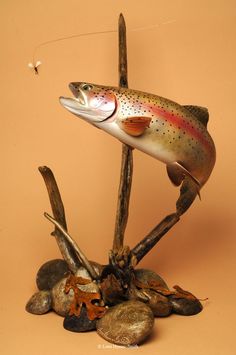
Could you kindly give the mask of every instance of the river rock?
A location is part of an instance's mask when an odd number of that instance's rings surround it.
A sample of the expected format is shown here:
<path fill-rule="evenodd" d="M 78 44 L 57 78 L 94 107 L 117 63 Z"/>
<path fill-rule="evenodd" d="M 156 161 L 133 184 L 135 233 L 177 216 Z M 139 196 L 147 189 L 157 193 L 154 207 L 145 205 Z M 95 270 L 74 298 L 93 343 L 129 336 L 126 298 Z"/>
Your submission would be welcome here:
<path fill-rule="evenodd" d="M 52 299 L 52 307 L 55 312 L 59 315 L 63 316 L 64 317 L 69 313 L 70 309 L 70 307 L 74 299 L 74 292 L 72 289 L 67 293 L 65 293 L 65 287 L 67 279 L 68 278 L 64 278 L 58 282 L 53 288 L 51 291 Z"/>
<path fill-rule="evenodd" d="M 169 316 L 172 312 L 172 305 L 169 301 L 168 298 L 152 290 L 145 290 L 145 294 L 147 295 L 149 299 L 148 300 L 147 305 L 152 309 L 154 316 L 159 317 L 164 317 Z"/>
<path fill-rule="evenodd" d="M 88 271 L 82 266 L 80 266 L 77 271 L 75 275 L 75 276 L 84 278 L 85 279 L 90 279 L 92 282 L 92 279 Z M 99 275 L 101 274 L 102 266 L 97 263 L 93 262 L 90 261 L 90 262 L 94 267 L 94 268 Z"/>
<path fill-rule="evenodd" d="M 65 329 L 74 332 L 83 332 L 90 331 L 96 329 L 96 319 L 94 320 L 90 320 L 87 316 L 87 312 L 85 306 L 82 306 L 81 312 L 79 316 L 73 315 L 67 315 L 64 320 L 63 325 Z"/>
<path fill-rule="evenodd" d="M 169 316 L 172 312 L 172 306 L 167 297 L 160 294 L 155 291 L 148 289 L 139 289 L 135 287 L 131 287 L 129 290 L 129 299 L 137 300 L 145 303 L 152 309 L 154 316 L 159 317 L 164 317 Z"/>
<path fill-rule="evenodd" d="M 177 298 L 172 297 L 174 296 L 168 296 L 169 300 L 172 306 L 172 309 L 174 313 L 186 316 L 189 316 L 194 315 L 201 312 L 203 308 L 202 305 L 198 299 Z"/>
<path fill-rule="evenodd" d="M 163 279 L 157 274 L 153 271 L 148 269 L 135 269 L 134 271 L 135 277 L 137 280 L 143 283 L 147 283 L 152 280 L 154 280 L 160 283 L 160 285 L 168 290 L 169 289 L 167 285 Z"/>
<path fill-rule="evenodd" d="M 47 262 L 42 265 L 38 271 L 36 278 L 36 283 L 39 290 L 48 290 L 52 289 L 55 284 L 63 278 L 69 273 L 69 269 L 67 264 L 64 260 L 60 259 L 55 259 Z"/>
<path fill-rule="evenodd" d="M 50 291 L 40 291 L 36 293 L 29 299 L 29 300 L 26 305 L 26 310 L 30 313 L 39 315 L 47 313 L 51 308 L 52 300 Z"/>
<path fill-rule="evenodd" d="M 130 300 L 119 304 L 109 309 L 102 318 L 97 321 L 97 331 L 99 335 L 108 341 L 112 343 L 120 345 L 127 346 L 138 344 L 144 340 L 151 332 L 154 324 L 154 318 L 152 310 L 146 304 L 139 301 L 134 300 Z"/>

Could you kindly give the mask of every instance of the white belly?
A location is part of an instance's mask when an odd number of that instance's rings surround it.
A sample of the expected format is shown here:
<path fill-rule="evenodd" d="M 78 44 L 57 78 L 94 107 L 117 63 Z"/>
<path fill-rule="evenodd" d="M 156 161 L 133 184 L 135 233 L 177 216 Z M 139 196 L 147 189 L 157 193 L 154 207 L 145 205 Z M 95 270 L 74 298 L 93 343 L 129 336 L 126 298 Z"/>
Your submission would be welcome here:
<path fill-rule="evenodd" d="M 99 128 L 102 129 L 122 142 L 147 154 L 152 156 L 157 159 L 163 162 L 168 164 L 168 163 L 176 161 L 176 158 L 174 152 L 168 151 L 164 148 L 162 144 L 156 140 L 151 139 L 150 135 L 143 134 L 143 135 L 138 137 L 134 137 L 126 133 L 114 122 L 104 122 L 102 123 L 98 123 L 94 124 Z"/>

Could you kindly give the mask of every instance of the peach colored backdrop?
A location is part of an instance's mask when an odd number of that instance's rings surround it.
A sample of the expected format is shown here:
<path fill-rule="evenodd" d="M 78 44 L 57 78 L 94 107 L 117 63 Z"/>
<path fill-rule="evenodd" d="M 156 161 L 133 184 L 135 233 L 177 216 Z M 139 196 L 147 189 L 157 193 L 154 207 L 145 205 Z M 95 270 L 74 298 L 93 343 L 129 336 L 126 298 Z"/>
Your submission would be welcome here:
<path fill-rule="evenodd" d="M 1 254 L 0 353 L 4 355 L 20 354 L 24 355 L 105 354 L 121 353 L 129 355 L 131 350 L 115 349 L 95 333 L 75 334 L 65 331 L 62 326 L 62 318 L 52 313 L 42 316 L 34 316 L 24 311 L 25 303 L 36 289 L 34 276 L 43 262 L 60 256 L 56 243 L 50 235 L 52 227 L 43 216 L 44 211 L 51 212 L 45 187 L 37 167 L 43 164 L 51 167 L 56 175 L 65 205 L 70 233 L 90 258 L 105 264 L 112 241 L 120 167 L 121 145 L 118 141 L 71 115 L 59 105 L 58 96 L 69 94 L 68 83 L 75 80 L 117 85 L 117 34 L 110 34 L 80 38 L 52 44 L 40 49 L 36 59 L 42 61 L 39 76 L 35 76 L 26 65 L 32 60 L 34 47 L 44 41 L 78 33 L 116 29 L 119 12 L 124 12 L 128 29 L 129 87 L 158 94 L 184 104 L 195 104 L 208 107 L 210 112 L 209 130 L 215 141 L 217 149 L 217 163 L 211 178 L 202 191 L 202 203 L 198 199 L 182 220 L 156 247 L 142 262 L 141 266 L 152 268 L 161 274 L 171 287 L 176 283 L 202 298 L 209 297 L 201 314 L 187 318 L 176 316 L 164 319 L 157 319 L 151 340 L 133 350 L 139 354 L 148 354 L 155 351 L 160 355 L 200 355 L 232 355 L 236 353 L 235 338 L 235 302 L 236 296 L 235 273 L 235 193 L 236 101 L 235 97 L 236 29 L 236 2 L 232 0 L 186 0 L 164 1 L 102 0 L 98 1 L 62 0 L 53 1 L 1 0 L 0 6 L 1 66 L 1 203 Z M 125 242 L 133 247 L 161 218 L 173 211 L 178 192 L 169 182 L 163 164 L 135 150 L 134 155 L 134 174 L 129 223 Z M 158 27 L 138 31 L 129 30 L 154 25 Z"/>

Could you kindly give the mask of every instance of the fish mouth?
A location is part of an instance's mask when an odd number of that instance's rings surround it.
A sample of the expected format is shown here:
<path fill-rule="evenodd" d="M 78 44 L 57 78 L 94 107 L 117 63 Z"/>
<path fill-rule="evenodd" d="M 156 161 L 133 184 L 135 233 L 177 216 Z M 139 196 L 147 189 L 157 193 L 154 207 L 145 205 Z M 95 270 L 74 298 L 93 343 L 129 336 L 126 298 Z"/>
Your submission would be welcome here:
<path fill-rule="evenodd" d="M 59 99 L 59 100 L 63 107 L 64 107 L 72 113 L 77 114 L 79 109 L 82 113 L 83 112 L 89 109 L 88 108 L 87 100 L 86 96 L 81 89 L 77 90 L 71 82 L 69 85 L 69 87 L 74 97 L 67 97 L 61 96 Z"/>
<path fill-rule="evenodd" d="M 81 104 L 81 100 L 80 100 L 76 98 L 72 98 L 60 96 L 59 100 L 62 106 L 72 113 L 77 114 L 79 109 L 80 111 L 83 106 L 83 104 Z"/>
<path fill-rule="evenodd" d="M 101 123 L 106 121 L 111 122 L 115 116 L 117 109 L 117 100 L 114 94 L 114 107 L 110 110 L 104 111 L 98 107 L 94 108 L 90 107 L 87 95 L 83 90 L 83 89 L 79 87 L 75 88 L 74 84 L 70 82 L 69 87 L 74 97 L 66 97 L 60 96 L 59 100 L 62 106 L 72 113 L 84 119 L 92 122 Z"/>
<path fill-rule="evenodd" d="M 73 83 L 70 83 L 69 85 L 69 89 L 70 89 L 74 96 L 74 98 L 80 105 L 87 106 L 87 98 L 85 94 L 81 88 L 80 87 L 78 91 L 74 86 Z"/>

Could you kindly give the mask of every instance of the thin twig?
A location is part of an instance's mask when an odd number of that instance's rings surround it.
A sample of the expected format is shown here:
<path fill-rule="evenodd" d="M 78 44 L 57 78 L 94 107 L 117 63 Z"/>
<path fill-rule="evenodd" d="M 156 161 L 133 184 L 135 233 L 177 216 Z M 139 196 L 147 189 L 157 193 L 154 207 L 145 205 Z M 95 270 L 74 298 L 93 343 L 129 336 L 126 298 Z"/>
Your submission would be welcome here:
<path fill-rule="evenodd" d="M 115 229 L 113 244 L 113 252 L 117 251 L 123 247 L 123 243 L 125 231 L 128 219 L 129 204 L 132 181 L 133 163 L 132 148 L 124 144 L 122 146 L 122 158 L 118 199 L 116 218 Z M 128 88 L 127 67 L 127 57 L 126 34 L 126 27 L 124 18 L 122 14 L 120 14 L 119 21 L 119 87 Z"/>
<path fill-rule="evenodd" d="M 44 216 L 50 221 L 51 221 L 64 236 L 73 249 L 77 254 L 82 264 L 89 273 L 93 279 L 98 279 L 98 275 L 95 269 L 91 264 L 85 255 L 73 239 L 60 224 L 58 221 L 57 221 L 47 213 L 45 211 Z"/>
<path fill-rule="evenodd" d="M 66 219 L 65 214 L 64 207 L 58 187 L 54 176 L 51 170 L 47 166 L 43 166 L 38 168 L 45 182 L 49 197 L 53 214 L 55 219 L 63 226 L 64 230 L 67 230 Z M 55 237 L 62 256 L 67 263 L 70 270 L 75 273 L 80 265 L 78 258 L 74 250 L 57 227 L 53 233 L 52 233 Z"/>

